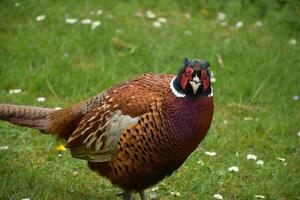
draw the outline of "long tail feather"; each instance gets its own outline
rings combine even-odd
[[[44,133],[51,133],[56,135],[60,138],[66,139],[67,140],[77,126],[78,123],[82,116],[81,102],[71,107],[62,110],[58,110],[46,108],[29,106],[22,106],[6,104],[0,104],[0,120],[4,120],[17,125],[22,126],[33,128],[37,129]]]
[[[0,104],[0,119],[3,120],[19,125],[33,128],[38,129],[42,131],[44,131],[48,124],[48,118],[49,114],[56,110],[52,109],[46,108],[27,106],[21,106],[5,104]]]

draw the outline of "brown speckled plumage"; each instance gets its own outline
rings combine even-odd
[[[0,118],[21,125],[36,128],[46,133],[53,133],[66,140],[73,157],[87,160],[90,168],[96,171],[101,175],[106,177],[114,184],[122,188],[127,192],[136,191],[140,192],[169,175],[180,166],[197,146],[205,136],[210,126],[213,114],[213,97],[205,95],[198,94],[181,97],[176,96],[170,87],[170,82],[177,76],[171,75],[146,74],[135,79],[108,89],[96,96],[66,109],[56,111],[51,109],[0,104]],[[189,80],[197,80],[198,76],[193,74]],[[187,63],[195,69],[196,64]],[[187,88],[192,92],[194,88]],[[38,115],[35,110],[38,110]]]

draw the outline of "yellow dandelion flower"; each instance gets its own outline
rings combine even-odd
[[[66,149],[64,145],[60,145],[56,147],[56,150],[61,153],[62,152],[66,151]]]

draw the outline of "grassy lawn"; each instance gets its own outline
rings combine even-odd
[[[92,96],[113,85],[147,72],[166,73],[176,73],[184,57],[205,59],[210,61],[216,80],[214,84],[215,112],[212,126],[206,139],[177,172],[157,185],[156,191],[148,190],[160,199],[214,199],[214,194],[220,194],[225,199],[260,199],[254,195],[263,195],[267,199],[295,200],[300,198],[300,100],[296,100],[300,93],[300,21],[300,3],[295,1],[169,1],[75,1],[1,0],[0,5],[0,102],[51,107],[66,107]],[[105,179],[90,171],[86,165],[85,161],[73,159],[67,150],[60,158],[55,147],[64,142],[29,129],[17,127],[0,121],[0,199],[95,199],[114,199],[119,189],[113,186]],[[92,30],[91,24],[82,24],[81,20],[89,18],[93,21],[101,21],[101,25]],[[246,160],[247,154],[257,155],[257,160],[261,160],[265,163],[259,166],[255,160]],[[149,10],[156,14],[156,19],[149,19],[145,14]],[[21,93],[10,94],[8,90],[18,88],[22,89]],[[79,19],[75,24],[65,23],[68,18]],[[160,27],[156,27],[158,18],[166,18],[167,22],[161,22]],[[212,151],[218,154],[213,157],[205,155],[204,151]],[[237,166],[240,170],[234,173],[227,170],[232,166]],[[47,101],[41,102],[37,101],[37,97],[45,97]],[[174,196],[170,192],[179,192],[181,196]],[[41,16],[37,21],[37,16],[45,15],[45,20]],[[225,13],[227,17],[222,16],[219,12]]]

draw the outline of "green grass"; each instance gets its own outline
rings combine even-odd
[[[185,56],[210,60],[216,79],[214,84],[215,112],[212,126],[206,139],[177,172],[160,183],[157,193],[159,199],[213,199],[214,193],[221,193],[225,199],[254,199],[256,194],[264,195],[267,199],[300,200],[300,138],[296,135],[300,128],[300,100],[296,101],[292,99],[293,94],[300,96],[300,64],[299,31],[300,5],[298,1],[207,1],[134,1],[20,1],[20,7],[14,7],[15,1],[0,1],[0,102],[52,107],[65,107],[94,95],[115,84],[146,72],[169,73],[176,73]],[[36,131],[14,126],[1,121],[0,126],[0,146],[9,146],[8,150],[0,150],[0,199],[115,199],[115,193],[119,190],[106,180],[90,171],[84,161],[73,159],[68,152],[59,157],[54,147],[63,142],[40,134]],[[144,12],[150,9],[160,17],[166,17],[169,21],[160,28],[152,27],[153,20],[134,16],[137,11]],[[65,14],[79,19],[88,18],[101,21],[102,25],[93,31],[89,25],[76,24],[70,25],[65,23]],[[225,12],[227,16],[228,26],[222,27],[216,19],[217,12]],[[262,167],[246,159],[248,153],[256,154],[265,163]],[[235,164],[241,170],[237,173],[230,173],[227,169]],[[204,156],[203,151],[214,151],[219,154],[215,157]],[[10,88],[21,88],[22,92],[18,94],[8,94]],[[46,14],[46,20],[39,22],[35,20],[36,16]],[[233,28],[238,20],[243,22],[243,27],[237,30]],[[99,16],[89,13],[103,8],[103,14]],[[46,102],[42,103],[35,101],[38,96],[46,97]],[[172,197],[171,191],[180,191],[181,197]],[[294,45],[289,44],[290,38],[295,38],[298,43]],[[218,54],[223,58],[224,66],[218,63]],[[263,23],[263,27],[254,27],[257,20]],[[286,159],[286,165],[275,158],[282,157]],[[78,176],[73,175],[73,170],[81,170]],[[245,121],[243,117],[252,117],[253,121]],[[186,18],[186,13],[190,13],[191,19]],[[192,35],[186,35],[184,31],[190,31]],[[108,19],[107,15],[112,15],[113,19]]]

